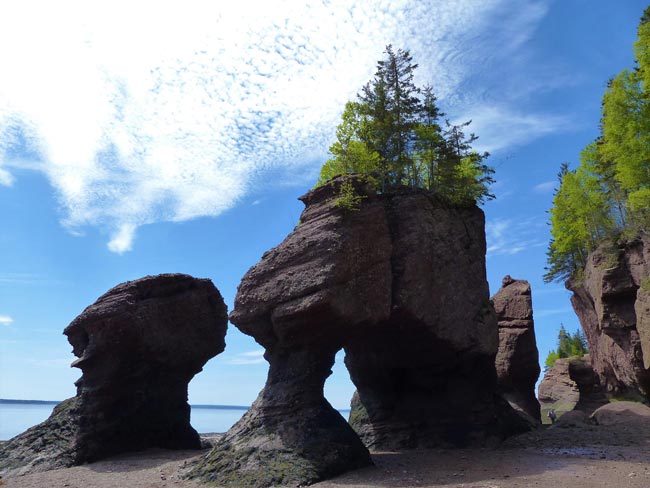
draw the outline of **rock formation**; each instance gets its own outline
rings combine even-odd
[[[638,424],[648,430],[650,426],[650,408],[646,405],[637,402],[621,401],[607,404],[601,407],[594,412],[591,417],[597,425],[603,425]]]
[[[210,280],[177,274],[146,277],[121,284],[110,290],[85,310],[64,331],[78,359],[71,364],[82,369],[83,375],[77,382],[77,396],[58,407],[47,421],[15,438],[2,448],[0,459],[12,456],[16,446],[24,446],[23,451],[34,451],[21,460],[13,459],[5,463],[8,468],[32,464],[47,468],[58,467],[61,460],[67,465],[96,460],[116,453],[152,447],[176,449],[200,449],[201,443],[198,434],[190,425],[190,408],[187,402],[187,385],[208,360],[224,350],[228,312],[221,296]],[[48,449],[54,449],[60,459],[51,464]],[[41,436],[57,439],[48,448]]]
[[[19,476],[25,474],[73,466],[76,460],[74,450],[72,446],[77,429],[78,421],[77,398],[73,397],[57,405],[48,419],[19,435],[0,445],[0,475],[7,477]]]
[[[352,412],[359,421],[353,425],[368,445],[413,447],[447,443],[463,444],[492,435],[503,436],[510,424],[502,420],[512,410],[497,397],[494,361],[498,339],[495,316],[490,305],[485,272],[484,214],[477,208],[450,208],[425,193],[377,196],[360,177],[339,177],[301,197],[306,206],[297,228],[279,246],[264,254],[261,261],[247,272],[239,287],[230,321],[265,347],[270,369],[266,385],[250,410],[223,438],[190,475],[221,485],[262,486],[311,483],[371,463],[368,451],[352,428],[324,399],[323,386],[338,350],[345,347],[347,367],[358,389],[359,407]],[[358,210],[347,211],[339,205],[340,186],[351,184],[361,199]]]
[[[619,247],[603,246],[590,254],[587,264],[581,277],[568,281],[567,286],[573,293],[571,301],[587,338],[593,367],[609,397],[632,397],[650,399],[650,241],[638,240]]]
[[[499,389],[503,397],[509,402],[512,407],[525,413],[537,422],[541,422],[539,403],[535,395],[535,385],[540,373],[539,358],[534,327],[531,291],[529,283],[523,280],[516,280],[507,275],[503,280],[501,289],[491,298],[497,315],[499,331],[499,345],[495,363]]]
[[[559,417],[570,411],[577,410],[589,415],[595,410],[607,402],[597,376],[592,368],[589,354],[579,358],[563,358],[556,360],[553,366],[545,374],[539,388],[539,400],[542,412],[542,418],[546,419],[547,412],[552,408]]]

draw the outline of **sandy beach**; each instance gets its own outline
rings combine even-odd
[[[605,488],[614,487],[647,488],[650,484],[650,426],[643,424],[633,425],[603,426],[584,425],[564,428],[559,426],[530,433],[507,442],[497,448],[444,450],[436,449],[401,452],[374,452],[372,456],[375,466],[351,472],[313,486],[323,488],[429,487],[472,488],[522,488],[527,487],[550,488]],[[195,451],[171,451],[155,449],[121,456],[82,466],[33,474],[4,480],[4,486],[20,488],[171,488],[194,488],[206,485],[183,479],[183,473],[204,453]]]

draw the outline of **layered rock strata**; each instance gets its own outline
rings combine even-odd
[[[638,240],[619,247],[603,246],[590,254],[587,264],[581,277],[567,282],[567,288],[573,292],[571,302],[587,338],[592,364],[601,384],[609,397],[625,397],[650,399],[650,240]]]
[[[78,359],[71,364],[83,371],[82,377],[76,382],[77,396],[58,407],[46,422],[18,436],[1,448],[0,459],[19,452],[32,450],[33,454],[7,461],[6,466],[12,469],[30,465],[44,469],[92,461],[122,452],[154,447],[174,449],[200,449],[201,443],[198,433],[190,426],[190,409],[187,399],[187,385],[208,360],[224,350],[227,324],[227,309],[220,294],[210,280],[178,274],[168,274],[147,277],[115,286],[82,312],[64,331]],[[57,442],[42,441],[50,437]]]
[[[502,395],[512,407],[527,414],[537,422],[541,422],[540,411],[540,406],[535,394],[535,385],[540,375],[539,356],[536,341],[533,316],[531,289],[530,285],[527,281],[514,279],[507,275],[502,281],[502,288],[491,298],[497,315],[499,331],[499,346],[495,361],[499,390]]]
[[[502,436],[505,429],[496,388],[494,360],[499,336],[485,278],[484,214],[477,208],[450,208],[426,193],[378,196],[360,177],[339,177],[301,197],[306,206],[298,226],[280,245],[263,255],[261,262],[249,270],[239,286],[231,321],[265,348],[270,367],[267,383],[252,407],[190,475],[219,485],[262,486],[311,483],[370,463],[369,453],[357,434],[371,447],[399,446],[412,447],[446,443],[463,444],[490,434]],[[355,431],[323,397],[323,387],[338,350],[345,347],[347,367],[358,389],[359,407],[353,410]],[[357,210],[341,205],[341,185],[352,185],[361,202]]]

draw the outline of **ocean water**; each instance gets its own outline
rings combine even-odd
[[[7,440],[23,432],[29,428],[47,419],[55,406],[54,404],[31,403],[17,404],[0,402],[0,440]],[[225,432],[245,414],[246,409],[241,407],[213,406],[192,407],[191,414],[191,424],[199,433],[220,432]]]
[[[34,403],[25,403],[17,404],[0,402],[0,440],[7,440],[23,432],[29,428],[47,419],[55,406],[54,404]],[[191,425],[200,433],[225,432],[246,413],[246,407],[220,406],[193,406],[191,410]],[[350,410],[338,410],[346,420]]]

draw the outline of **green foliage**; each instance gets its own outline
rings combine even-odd
[[[408,51],[395,50],[389,44],[385,51],[386,57],[378,62],[375,76],[363,88],[356,101],[347,103],[336,133],[336,141],[328,148],[332,158],[323,165],[317,185],[321,185],[336,175],[355,173],[366,175],[381,192],[388,192],[403,186],[427,189],[455,204],[481,203],[495,197],[488,192],[494,171],[483,162],[490,154],[473,151],[471,146],[478,138],[473,134],[466,136],[464,131],[470,122],[455,126],[447,122],[444,131],[439,120],[443,115],[437,106],[437,100],[430,86],[416,87],[413,81],[414,72],[417,67]]]
[[[559,359],[559,355],[556,350],[551,350],[547,356],[547,357],[545,361],[545,368],[548,369],[552,367],[557,359]]]
[[[563,280],[574,276],[584,267],[587,255],[605,239],[614,241],[620,237],[633,239],[650,232],[650,21],[650,7],[645,12],[638,30],[638,38],[634,47],[637,66],[635,70],[625,70],[611,80],[603,97],[601,125],[601,135],[582,152],[580,165],[573,172],[563,163],[559,184],[550,213],[552,239],[548,251],[548,265],[545,281]]]
[[[581,357],[589,352],[586,339],[584,335],[579,329],[573,334],[569,334],[562,323],[558,334],[557,345],[557,349],[550,351],[545,361],[545,365],[546,369],[551,368],[557,359],[561,358],[576,357]]]
[[[640,289],[646,292],[650,292],[650,276],[643,279],[640,284]]]
[[[334,205],[346,214],[351,212],[358,211],[362,201],[366,196],[358,194],[350,181],[344,181],[339,188],[339,193]]]

